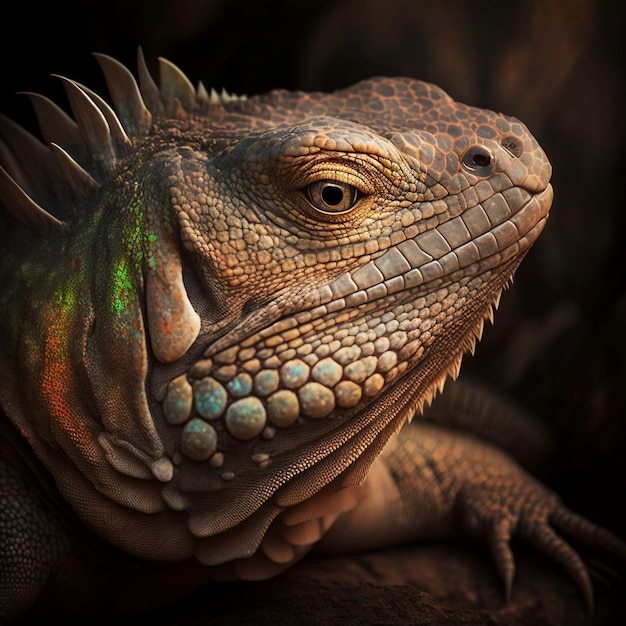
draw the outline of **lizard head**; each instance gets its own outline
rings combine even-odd
[[[115,544],[141,556],[175,558],[194,556],[210,565],[253,555],[274,518],[319,493],[360,482],[389,437],[426,404],[447,377],[457,375],[463,354],[472,349],[503,290],[546,222],[552,199],[550,162],[525,126],[514,118],[456,103],[442,89],[416,80],[376,78],[330,94],[276,91],[248,99],[193,88],[186,77],[169,62],[161,60],[161,87],[155,86],[140,56],[140,89],[129,71],[111,58],[99,55],[116,111],[87,88],[64,79],[75,121],[43,97],[31,95],[48,148],[5,120],[0,128],[7,144],[0,179],[4,206],[19,225],[7,244],[1,272],[11,282],[2,299],[4,333],[11,338],[0,357],[5,410],[58,481],[60,490],[86,521]],[[24,388],[36,389],[35,401]]]

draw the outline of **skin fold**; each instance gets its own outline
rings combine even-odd
[[[29,611],[99,606],[140,610],[172,601],[212,579],[258,580],[280,574],[313,548],[333,554],[372,549],[404,542],[469,534],[486,542],[509,598],[515,569],[510,539],[521,536],[565,568],[592,608],[593,594],[588,569],[567,540],[626,556],[625,544],[608,532],[572,512],[500,447],[493,409],[470,413],[468,429],[457,419],[467,405],[463,399],[432,421],[421,416],[448,377],[457,378],[463,354],[473,350],[512,276],[545,225],[552,202],[551,164],[529,130],[515,118],[458,103],[436,86],[407,78],[374,78],[332,93],[273,92],[248,99],[195,87],[175,65],[161,58],[158,87],[139,53],[137,81],[126,67],[106,55],[96,55],[110,91],[110,104],[87,87],[62,77],[72,116],[41,95],[29,94],[41,128],[41,141],[6,118],[0,119],[1,290],[0,407],[0,613],[8,622]],[[507,417],[504,429],[533,441],[532,428]]]

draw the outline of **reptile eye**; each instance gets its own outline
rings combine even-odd
[[[462,165],[468,170],[480,176],[488,175],[492,171],[493,159],[490,152],[484,146],[474,146],[469,148],[462,159]]]
[[[336,215],[346,213],[355,206],[359,199],[359,192],[356,187],[343,182],[332,180],[321,180],[315,182],[308,186],[305,190],[308,199],[315,209],[324,214]]]

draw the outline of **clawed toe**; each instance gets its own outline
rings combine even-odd
[[[521,534],[539,550],[558,563],[582,591],[587,609],[590,614],[593,612],[594,602],[593,588],[587,567],[577,552],[548,525],[543,525],[532,527]]]
[[[579,544],[581,548],[591,548],[626,561],[626,543],[608,530],[587,520],[566,508],[555,495],[533,480],[528,480],[525,491],[515,493],[515,497],[501,497],[493,500],[483,489],[468,489],[465,493],[464,503],[467,527],[473,534],[482,536],[489,546],[500,578],[503,582],[506,601],[510,601],[515,571],[515,563],[510,544],[513,536],[521,537],[561,566],[582,592],[588,613],[592,615],[594,608],[594,595],[591,577],[592,570],[569,542]]]

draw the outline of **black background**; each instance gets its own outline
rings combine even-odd
[[[52,73],[61,74],[107,93],[92,51],[114,55],[134,71],[137,45],[141,45],[154,75],[158,76],[156,58],[163,55],[184,70],[192,81],[240,93],[258,93],[274,88],[330,90],[376,74],[407,75],[439,84],[457,100],[513,114],[526,122],[551,158],[555,199],[547,229],[520,268],[513,288],[504,294],[495,327],[487,329],[474,359],[466,359],[462,370],[479,376],[507,392],[554,428],[560,444],[545,477],[573,508],[625,536],[626,402],[626,295],[624,237],[626,222],[625,22],[620,2],[537,0],[494,2],[367,0],[182,1],[65,0],[40,5],[27,2],[11,3],[12,16],[3,11],[0,42],[1,59],[0,110],[31,128],[35,128],[28,100],[14,92],[37,91],[64,103],[63,91]]]

